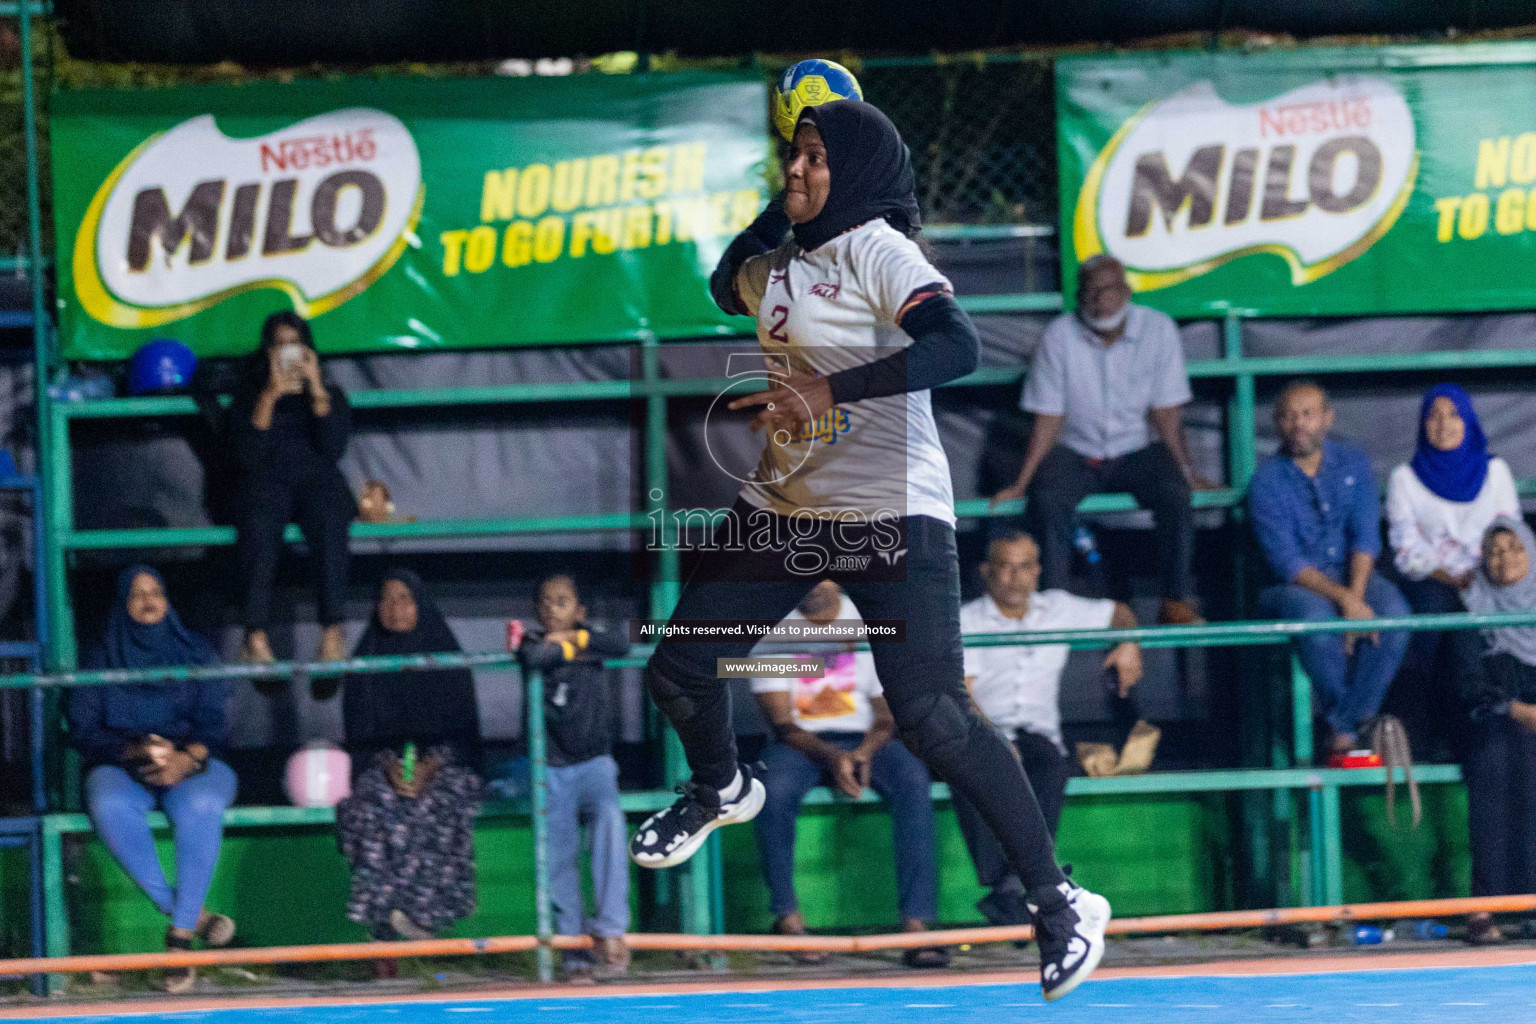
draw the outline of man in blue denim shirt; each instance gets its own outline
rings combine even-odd
[[[1283,449],[1260,465],[1251,482],[1248,500],[1253,527],[1269,568],[1281,582],[1262,591],[1258,598],[1264,613],[1280,619],[1318,621],[1342,618],[1357,620],[1408,615],[1408,605],[1396,588],[1373,569],[1380,550],[1379,499],[1369,455],[1357,446],[1326,439],[1335,419],[1325,391],[1313,380],[1288,383],[1275,402],[1275,422]],[[1409,633],[1393,631],[1385,633],[1320,633],[1299,637],[1294,641],[1303,666],[1311,678],[1325,721],[1332,733],[1331,752],[1337,754],[1354,748],[1362,725],[1376,714],[1406,651]]]

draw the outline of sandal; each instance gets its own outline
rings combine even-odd
[[[938,946],[912,948],[905,950],[902,956],[903,965],[912,969],[942,969],[950,966],[951,954],[947,948]],[[927,931],[926,925],[920,920],[912,919],[904,922],[902,932],[911,933]]]
[[[344,633],[340,625],[326,627],[323,631],[320,647],[316,657],[317,661],[329,662],[347,660],[349,656]]]
[[[254,630],[247,634],[242,647],[240,659],[242,664],[271,664],[276,661],[268,636],[264,631]]]
[[[794,911],[775,920],[771,934],[791,936],[805,936],[809,935],[803,916],[799,911]],[[823,963],[827,957],[825,953],[808,950],[797,950],[790,953],[792,959],[797,963],[805,965],[815,965]]]
[[[208,912],[204,909],[200,914],[195,931],[207,946],[213,948],[221,948],[227,946],[234,938],[236,931],[235,922],[227,915]]]
[[[575,986],[588,986],[596,984],[594,958],[586,950],[570,950],[565,953],[562,964],[564,979],[568,984]]]
[[[397,908],[391,911],[388,919],[390,927],[403,939],[407,941],[425,941],[437,938],[434,933],[417,925],[405,912]]]
[[[612,973],[621,975],[627,973],[631,963],[631,953],[622,936],[594,936],[594,944],[597,955],[596,959]]]
[[[196,981],[195,968],[187,967],[175,967],[166,969],[163,978],[163,987],[168,994],[183,994],[192,988]],[[192,947],[192,939],[196,932],[182,933],[172,925],[166,930],[165,943],[167,952],[190,951]]]

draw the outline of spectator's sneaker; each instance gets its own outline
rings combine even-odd
[[[1111,917],[1111,908],[1107,899],[1065,880],[1057,888],[1066,898],[1066,905],[1042,915],[1035,904],[1028,907],[1034,916],[1035,937],[1041,956],[1042,993],[1045,1000],[1054,1001],[1070,993],[1095,970],[1103,955],[1105,947],[1105,931]]]
[[[630,844],[631,858],[641,867],[656,869],[672,867],[687,861],[701,846],[710,833],[720,826],[747,822],[755,818],[765,804],[766,792],[762,782],[756,779],[748,766],[741,765],[742,785],[735,800],[723,801],[719,790],[690,781],[677,788],[682,795],[668,808],[653,815],[641,825]]]

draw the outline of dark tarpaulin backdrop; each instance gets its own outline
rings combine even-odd
[[[790,8],[754,0],[596,0],[580,5],[520,0],[360,0],[343,4],[293,0],[55,0],[71,55],[86,59],[197,64],[225,61],[292,66],[315,62],[377,64],[404,61],[455,61],[590,54],[632,50],[700,56],[742,56],[763,52],[939,52],[1089,40],[1118,41],[1182,32],[1245,28],[1298,35],[1417,33],[1455,28],[1465,31],[1525,24],[1533,18],[1528,0],[1294,0],[1283,5],[1256,0],[1090,0],[1069,4],[1014,0],[975,0],[962,4],[938,4],[916,0],[804,0]]]

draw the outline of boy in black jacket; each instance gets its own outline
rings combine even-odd
[[[541,583],[538,605],[539,627],[531,631],[518,649],[526,668],[543,670],[548,773],[548,812],[550,883],[558,933],[568,935],[593,934],[599,958],[618,974],[627,969],[630,955],[623,939],[629,924],[627,831],[617,783],[618,767],[611,755],[614,714],[609,679],[602,660],[627,654],[630,646],[625,636],[589,628],[575,583],[569,576],[555,575]],[[578,871],[583,824],[592,828],[592,868],[596,915],[585,919]],[[567,978],[577,983],[592,981],[594,961],[586,951],[569,951],[564,955]]]

